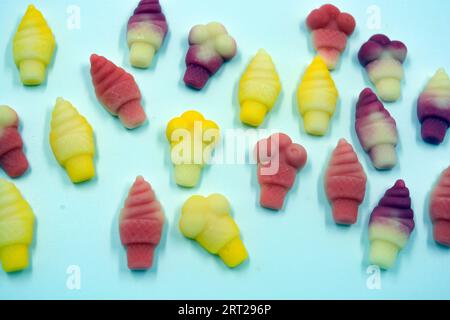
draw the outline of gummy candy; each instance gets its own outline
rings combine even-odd
[[[391,269],[395,263],[398,253],[406,244],[414,228],[414,214],[411,208],[411,200],[409,191],[403,180],[398,180],[392,188],[388,190],[380,201],[378,205],[373,211],[370,218],[369,227],[370,253],[370,262],[384,269]]]
[[[217,22],[212,22],[206,25],[197,25],[192,28],[189,35],[189,49],[186,56],[186,63],[187,69],[184,77],[184,81],[186,85],[200,90],[205,86],[211,76],[217,72],[225,61],[231,60],[236,54],[237,48],[235,40],[229,35],[225,27],[221,24]]]
[[[19,25],[17,32],[14,37],[13,42],[13,54],[16,65],[19,69],[21,80],[24,85],[40,85],[46,80],[46,71],[47,67],[51,62],[54,52],[56,44],[53,34],[41,12],[32,5],[29,5],[27,10]]]
[[[307,152],[301,145],[293,143],[290,137],[282,133],[277,133],[266,139],[260,140],[257,144],[256,149],[256,153],[258,164],[258,180],[261,187],[260,204],[263,207],[274,210],[278,210],[282,209],[287,194],[294,184],[297,173],[303,168],[307,160]]]
[[[257,127],[262,124],[266,115],[275,104],[281,90],[281,85],[280,80],[270,55],[265,50],[260,49],[257,54],[250,63],[243,75],[240,81],[239,88],[239,100],[241,107],[240,118],[242,122],[248,125]]]
[[[336,223],[346,225],[355,224],[357,220],[359,206],[362,202],[365,196],[367,179],[364,171],[352,146],[345,139],[341,139],[333,152],[325,177],[325,187],[327,196],[332,205],[333,217]]]
[[[439,69],[430,81],[420,96],[418,102],[418,116],[422,126],[421,134],[424,141],[433,144],[438,144],[442,143],[445,137],[447,130],[450,125],[450,80],[444,69]]]
[[[329,122],[335,111],[338,97],[338,92],[330,73],[323,59],[318,55],[313,61],[304,74],[302,81],[298,89],[298,96],[297,94],[299,112],[300,112],[304,120],[305,131],[309,134],[317,136],[322,136],[326,134],[329,126]]]
[[[361,92],[356,108],[356,119],[355,126],[358,138],[364,150],[369,154],[374,167],[380,170],[391,169],[397,164],[396,146],[398,142],[398,135],[395,121],[371,89],[367,88]]]
[[[7,106],[0,106],[0,165],[3,169],[11,178],[15,178],[21,176],[27,171],[29,164],[27,159],[23,151],[23,141],[18,130],[19,120],[17,113],[11,108]]]
[[[185,187],[193,187],[197,185],[200,179],[202,168],[207,163],[215,145],[217,144],[220,136],[219,128],[216,123],[210,120],[206,120],[203,115],[196,111],[187,111],[180,116],[173,119],[168,123],[166,130],[166,136],[171,146],[171,159],[175,167],[175,178],[177,185]]]
[[[56,158],[60,165],[66,169],[68,175],[73,183],[80,183],[92,179],[95,175],[94,159],[95,150],[93,129],[84,117],[79,114],[79,113],[71,103],[61,98],[58,98],[52,114],[50,140],[51,147]]]
[[[165,16],[162,11],[159,0],[141,0],[138,5],[128,23],[127,39],[130,50],[130,61],[133,66],[139,68],[148,68],[151,64],[155,54],[160,49],[168,31],[168,27]]]
[[[218,255],[228,267],[232,268],[237,266],[244,262],[248,257],[247,251],[240,237],[239,229],[230,214],[230,205],[227,199],[223,195],[217,194],[213,194],[205,198],[205,197],[197,195],[193,196],[186,201],[182,208],[182,213],[179,224],[180,230],[185,237],[195,240],[210,253]]]
[[[365,67],[371,81],[375,84],[378,94],[383,101],[390,102],[395,102],[400,98],[401,92],[401,81],[404,76],[403,64],[407,56],[407,48],[401,41],[392,41],[385,35],[378,34],[371,37],[361,48],[358,55],[359,60],[362,66]]]
[[[448,167],[442,174],[436,186],[432,192],[430,200],[430,214],[434,227],[434,237],[435,241],[445,246],[450,247],[450,167]]]
[[[332,70],[336,67],[342,53],[346,47],[348,37],[351,36],[355,29],[356,23],[352,15],[342,12],[336,7],[330,4],[328,4],[312,11],[307,18],[307,26],[312,32],[314,46],[318,53],[325,61],[329,69]]]
[[[141,270],[151,268],[154,260],[154,252],[160,241],[164,223],[164,216],[163,211],[159,202],[156,198],[155,194],[150,185],[142,176],[138,176],[130,190],[120,217],[120,236],[122,244],[126,247],[128,264],[129,269],[134,270]]]
[[[0,261],[5,272],[15,272],[23,270],[27,268],[29,264],[29,247],[33,241],[34,225],[34,215],[31,208],[15,185],[3,179],[0,179]]]
[[[91,57],[91,75],[96,94],[98,99],[109,112],[114,116],[118,116],[124,126],[129,129],[133,129],[140,126],[146,121],[147,117],[141,103],[141,93],[132,75],[103,57],[93,54]]]

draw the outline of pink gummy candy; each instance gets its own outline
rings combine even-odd
[[[20,134],[18,130],[19,120],[17,113],[12,109],[6,106],[0,106],[0,165],[7,174],[12,178],[18,177],[24,174],[28,169],[29,165],[28,161],[23,151],[23,142]]]
[[[131,188],[120,217],[120,236],[122,244],[126,247],[127,251],[128,265],[129,269],[135,270],[150,269],[153,263],[154,251],[160,241],[164,223],[164,215],[160,204],[155,195],[149,183],[145,181],[143,177],[139,176]]]
[[[125,127],[129,129],[135,128],[143,124],[147,118],[141,104],[141,93],[132,75],[103,57],[93,54],[91,57],[91,75],[96,94],[99,100],[112,115],[117,115]]]
[[[366,175],[361,165],[353,148],[345,139],[341,139],[333,152],[325,177],[325,187],[327,196],[332,205],[333,215],[334,220],[338,224],[350,225],[357,222],[358,208],[365,196],[366,186]]]
[[[325,61],[329,69],[334,69],[336,66],[343,51],[345,50],[347,42],[347,38],[354,32],[356,25],[355,19],[350,14],[342,12],[336,7],[330,4],[328,4],[312,11],[307,18],[307,26],[312,32],[314,47]]]
[[[258,165],[258,180],[261,187],[260,202],[261,206],[269,209],[278,210],[282,209],[286,195],[293,185],[298,171],[303,168],[307,160],[307,152],[301,145],[293,143],[290,137],[282,133],[277,133],[266,139],[261,140],[257,143],[256,150]]]
[[[430,214],[434,227],[434,237],[435,241],[445,246],[450,247],[450,166],[442,174],[437,184],[432,193],[430,203]]]

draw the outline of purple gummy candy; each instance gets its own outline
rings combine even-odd
[[[142,22],[149,22],[158,28],[164,38],[168,31],[168,25],[165,16],[162,12],[162,9],[160,5],[159,0],[141,0],[135,10],[133,15],[129,20],[128,25],[128,29],[133,28],[133,26]]]
[[[363,44],[358,54],[358,58],[361,65],[365,67],[372,62],[378,59],[382,56],[385,51],[390,53],[392,57],[399,61],[402,64],[406,58],[407,54],[407,48],[405,44],[399,41],[391,41],[386,35],[378,34],[371,37],[367,42]]]
[[[204,60],[199,58],[199,54],[201,47],[197,45],[191,45],[186,56],[186,61],[187,69],[184,78],[184,82],[188,85],[196,89],[202,89],[206,84],[211,76],[215,74],[220,68],[224,62],[224,59],[220,55],[216,54],[212,55],[209,60]]]

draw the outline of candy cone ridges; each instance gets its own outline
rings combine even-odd
[[[333,152],[325,177],[325,188],[327,196],[332,205],[333,217],[336,223],[341,224],[352,224],[356,223],[358,214],[358,208],[364,198],[366,189],[366,175],[361,165],[353,148],[345,139],[341,139]]]
[[[383,101],[390,102],[395,102],[401,97],[401,82],[404,76],[403,64],[407,56],[407,48],[404,43],[397,41],[392,41],[385,35],[378,34],[371,37],[361,48],[358,55],[359,60],[361,64],[366,70],[370,79],[375,86],[377,93]]]
[[[192,28],[189,35],[189,49],[186,56],[186,63],[187,69],[184,76],[184,81],[186,85],[199,90],[203,88],[211,77],[218,71],[225,61],[229,61],[236,55],[237,49],[236,42],[228,33],[225,27],[221,24],[217,22],[212,22],[205,25],[197,25]]]
[[[417,111],[419,119],[422,125],[421,130],[421,134],[424,141],[433,144],[438,144],[442,143],[445,137],[447,130],[450,125],[450,79],[444,69],[439,69],[429,82],[419,98]]]
[[[56,158],[60,165],[64,167],[73,183],[80,183],[92,179],[95,175],[94,159],[95,149],[93,132],[92,128],[85,118],[79,114],[79,113],[71,103],[61,98],[58,98],[52,114],[50,138],[51,147]]]
[[[411,208],[411,200],[409,191],[403,180],[398,180],[392,188],[388,190],[380,201],[378,205],[372,212],[369,224],[370,256],[370,262],[384,269],[389,269],[393,267],[397,258],[398,253],[406,244],[415,226],[414,219],[414,214]]]
[[[138,5],[128,23],[127,32],[127,39],[130,50],[130,61],[133,66],[139,68],[148,68],[151,64],[155,54],[160,48],[165,38],[168,31],[168,26],[160,5],[159,0],[141,0]]]
[[[262,124],[266,115],[275,104],[278,97],[281,91],[281,84],[274,64],[269,54],[261,48],[249,64],[240,81],[239,88],[239,100],[241,109],[240,114],[240,118],[242,122],[248,125],[257,127]]]
[[[356,108],[356,116],[355,127],[360,142],[365,151],[369,154],[374,167],[380,170],[384,170],[393,168],[397,162],[396,146],[398,141],[398,136],[396,122],[378,99],[371,89],[367,88],[361,92]]]
[[[154,252],[160,241],[164,223],[164,216],[162,208],[153,191],[149,183],[145,181],[143,177],[139,176],[134,183],[130,190],[120,217],[120,236],[122,244],[126,247],[128,264],[129,269],[134,270],[142,270],[152,268],[154,257]]]
[[[305,131],[310,135],[321,136],[325,135],[328,130],[330,120],[335,111],[338,97],[338,92],[330,73],[323,59],[318,55],[306,70],[301,83],[298,89],[297,100],[298,98],[298,109],[303,118]]]
[[[51,30],[41,12],[32,5],[30,5],[27,10],[18,28],[13,40],[13,53],[15,62],[20,72],[20,76],[21,80],[24,85],[40,85],[46,80],[46,70],[52,59],[55,48],[55,40]]]
[[[91,72],[92,80],[95,90],[98,99],[111,114],[118,116],[124,126],[129,129],[133,129],[140,126],[146,121],[147,117],[141,103],[141,93],[132,75],[103,57],[93,54],[91,57]]]
[[[0,167],[12,178],[20,177],[27,171],[29,164],[27,159],[23,151],[23,142],[20,134],[18,130],[19,120],[17,113],[11,108],[7,106],[0,106]]]
[[[182,233],[185,237],[195,240],[210,253],[219,256],[228,267],[232,268],[237,266],[244,262],[248,257],[247,251],[240,237],[239,229],[230,214],[231,208],[229,202],[223,195],[217,194],[213,194],[207,197],[199,196],[193,196],[186,201],[183,206],[179,226]]]
[[[434,237],[435,241],[445,246],[450,247],[450,166],[442,174],[438,182],[431,195],[430,204],[430,214],[431,218],[434,228]]]
[[[31,208],[15,185],[0,178],[0,259],[3,269],[7,272],[16,272],[27,268],[29,264],[29,247],[33,241],[34,227],[34,215]]]
[[[258,180],[261,187],[260,204],[263,207],[274,210],[282,210],[285,200],[287,194],[294,184],[297,173],[303,168],[307,160],[307,155],[306,151],[301,145],[293,143],[290,137],[282,133],[272,135],[267,139],[259,141],[256,147],[256,152],[258,163]]]
[[[355,29],[356,25],[354,18],[350,14],[342,12],[336,7],[330,4],[328,4],[314,10],[309,14],[306,22],[308,27],[312,32],[314,48],[316,49],[318,53],[324,60],[330,70],[334,70],[338,63],[342,52],[346,49],[347,40],[351,35]]]

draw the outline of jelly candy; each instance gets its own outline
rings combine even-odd
[[[450,166],[442,174],[438,182],[431,195],[430,204],[430,214],[434,227],[434,237],[435,241],[445,246],[450,247]]]
[[[197,195],[190,198],[185,202],[182,208],[182,213],[179,224],[180,230],[185,237],[195,240],[210,253],[218,255],[228,267],[232,268],[237,266],[244,262],[248,257],[247,251],[240,237],[240,233],[238,227],[230,215],[230,205],[227,199],[223,195],[217,194],[213,194],[205,198],[205,197]]]
[[[257,54],[250,63],[243,75],[240,81],[239,88],[239,100],[241,108],[240,117],[241,121],[248,125],[257,127],[262,124],[266,115],[275,104],[278,97],[281,91],[281,85],[280,80],[274,65],[270,56],[265,50],[260,49]]]

